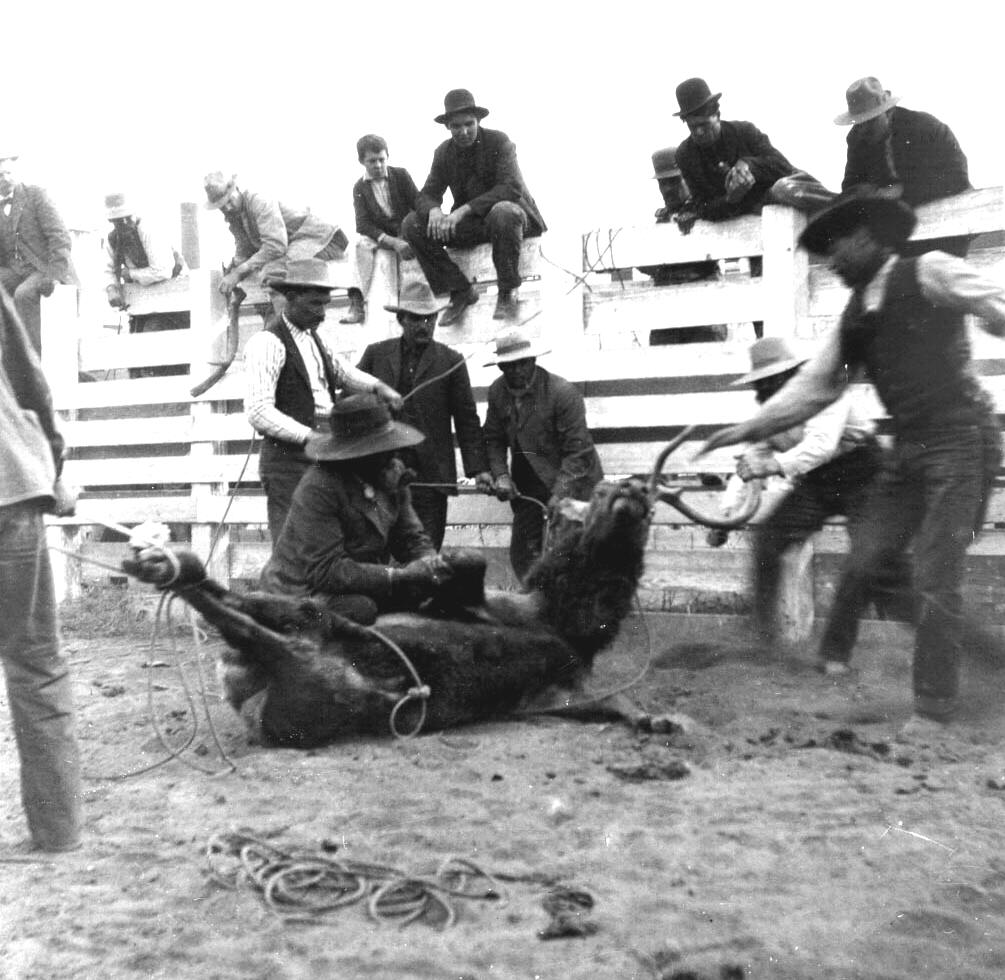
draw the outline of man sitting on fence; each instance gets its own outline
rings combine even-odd
[[[967,159],[950,128],[931,114],[906,109],[898,105],[899,100],[874,77],[864,77],[853,82],[846,91],[847,109],[835,118],[835,124],[851,127],[847,137],[847,161],[841,191],[876,191],[900,197],[913,207],[970,190]],[[965,258],[971,241],[969,235],[908,244],[904,254],[916,255],[938,249]]]
[[[523,238],[541,235],[547,227],[522,177],[513,143],[505,133],[480,126],[488,110],[477,105],[470,91],[455,88],[445,95],[443,113],[435,117],[435,121],[446,126],[452,137],[438,147],[416,208],[405,220],[402,234],[414,250],[434,294],[450,294],[450,304],[440,321],[442,326],[450,326],[462,317],[467,307],[478,301],[479,293],[446,253],[446,246],[467,247],[490,241],[498,285],[495,319],[515,319],[519,311],[517,292],[520,285],[519,260]],[[449,215],[442,212],[443,195],[449,188],[453,203]]]
[[[311,463],[303,448],[316,429],[326,427],[338,391],[372,392],[396,408],[401,406],[401,397],[386,384],[337,358],[317,328],[323,323],[331,291],[337,287],[328,277],[328,265],[320,259],[289,261],[284,278],[269,281],[269,285],[286,297],[285,309],[247,342],[244,357],[248,385],[245,406],[251,426],[264,437],[259,459],[260,478],[267,497],[269,530],[274,544],[279,537],[296,486]]]
[[[418,190],[407,169],[387,165],[388,149],[386,141],[378,135],[368,134],[357,140],[358,161],[363,165],[366,176],[357,181],[353,189],[353,201],[357,234],[356,257],[359,288],[349,289],[350,311],[340,322],[346,324],[366,322],[366,304],[374,278],[378,249],[394,253],[399,274],[395,281],[400,284],[400,261],[415,257],[412,249],[402,236],[401,228],[404,218],[417,206]]]
[[[905,735],[937,734],[940,724],[951,719],[957,706],[963,620],[961,591],[966,549],[983,521],[989,495],[1001,458],[999,434],[992,401],[973,372],[965,314],[975,314],[989,333],[1005,335],[1005,288],[982,277],[961,260],[937,251],[906,259],[898,255],[915,227],[915,214],[907,204],[895,199],[850,197],[817,215],[801,234],[800,245],[815,253],[828,255],[833,270],[854,290],[838,326],[815,357],[751,420],[716,432],[704,449],[763,439],[808,419],[841,396],[855,368],[862,368],[890,413],[895,439],[891,465],[881,470],[843,574],[822,643],[823,660],[847,664],[856,638],[858,621],[878,574],[914,543],[914,587],[919,598],[914,663],[914,714]]]
[[[436,551],[412,507],[404,467],[396,453],[424,441],[418,429],[392,420],[387,406],[373,395],[353,395],[336,402],[330,417],[330,434],[313,434],[306,443],[305,454],[318,464],[309,469],[294,493],[289,515],[261,578],[262,589],[280,595],[323,597],[331,610],[365,624],[373,624],[378,612],[415,608],[452,573]]]
[[[110,307],[124,311],[128,310],[125,285],[149,286],[176,278],[188,271],[183,258],[168,236],[138,215],[122,193],[112,193],[105,197],[106,218],[113,224],[106,241],[107,264],[105,269],[106,293]],[[130,334],[163,330],[184,329],[189,326],[189,313],[184,311],[129,315],[129,330]],[[145,377],[177,375],[187,373],[184,366],[165,365],[130,369],[130,377]]]

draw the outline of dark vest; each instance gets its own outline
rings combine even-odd
[[[9,266],[13,265],[13,260],[16,254],[16,240],[11,216],[4,215],[0,207],[0,265]]]
[[[303,425],[313,427],[315,419],[315,406],[307,367],[289,330],[280,317],[271,321],[265,329],[274,335],[283,343],[286,353],[285,362],[277,381],[275,403],[277,408]],[[327,386],[334,403],[336,396],[334,365],[322,343],[318,345],[322,358]]]
[[[892,419],[894,434],[901,435],[979,424],[986,420],[989,399],[973,372],[969,340],[963,313],[933,305],[922,295],[917,280],[917,259],[899,259],[889,277],[883,307],[875,313],[861,313],[861,301],[856,295],[845,309],[841,324],[844,363],[863,366]]]

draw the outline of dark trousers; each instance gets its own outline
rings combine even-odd
[[[52,576],[40,502],[34,501],[0,508],[0,648],[16,745],[19,754],[22,803],[33,842],[44,850],[62,850],[74,847],[79,841],[81,822],[81,783],[79,751],[74,731],[74,713],[70,675],[60,644]]]
[[[520,495],[531,499],[516,499],[510,502],[513,515],[509,553],[511,566],[518,580],[523,583],[531,567],[542,553],[546,522],[546,510],[541,504],[546,506],[551,496],[551,490],[545,486],[525,459],[518,446],[513,451],[512,479]]]
[[[802,476],[791,491],[756,530],[754,546],[754,612],[758,630],[769,640],[777,634],[777,607],[783,555],[790,548],[805,541],[822,527],[827,518],[844,515],[847,519],[849,535],[854,542],[866,510],[869,488],[879,471],[882,456],[878,444],[871,442],[838,457]]]
[[[410,492],[412,505],[423,526],[437,551],[441,549],[445,533],[448,505],[448,496],[437,489],[425,487],[411,487]]]
[[[519,205],[511,202],[499,202],[492,207],[484,218],[471,214],[462,219],[456,227],[454,237],[450,243],[452,247],[465,248],[488,242],[492,243],[492,256],[500,292],[508,292],[520,287],[519,260],[521,247],[528,223],[527,215]],[[402,222],[402,236],[412,247],[433,292],[439,295],[467,290],[470,284],[447,253],[444,244],[427,237],[427,222],[412,211]]]
[[[273,546],[277,541],[290,508],[294,492],[302,477],[312,464],[300,446],[282,442],[266,437],[263,441],[259,459],[259,473],[262,486],[267,498],[267,515],[270,534]]]
[[[38,271],[0,267],[0,283],[11,297],[28,333],[36,353],[41,353],[41,325],[40,302],[41,296],[40,287],[46,277]]]
[[[867,509],[846,564],[822,642],[821,653],[826,660],[848,661],[857,636],[858,620],[874,584],[897,559],[914,539],[913,568],[916,631],[913,682],[916,705],[923,713],[934,713],[957,697],[959,681],[959,656],[964,628],[961,591],[966,550],[982,517],[1000,454],[996,429],[990,424],[926,432],[922,438],[899,437],[893,455],[874,483]]]

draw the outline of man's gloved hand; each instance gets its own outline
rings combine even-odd
[[[417,601],[432,595],[441,584],[449,580],[453,573],[451,567],[438,553],[415,560],[401,568],[391,569],[392,594],[398,597],[407,597]]]
[[[683,235],[689,234],[698,218],[697,212],[691,209],[685,208],[674,214],[672,219],[676,224]]]
[[[494,487],[494,482],[491,473],[487,471],[479,472],[475,477],[475,488],[480,492],[487,494],[493,493]]]
[[[46,277],[40,280],[38,288],[40,296],[49,297],[53,294],[56,284],[54,279]]]
[[[509,474],[502,474],[494,479],[493,491],[498,499],[502,501],[512,500],[518,496],[518,492],[512,479]]]
[[[106,293],[109,305],[114,309],[123,310],[127,308],[126,300],[124,295],[124,291],[119,284],[109,285],[106,289]]]

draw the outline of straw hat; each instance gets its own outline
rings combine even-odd
[[[550,349],[544,349],[539,342],[532,341],[523,330],[516,328],[501,334],[495,338],[495,358],[485,363],[485,367],[523,359],[542,356],[550,352]]]
[[[204,187],[207,197],[206,208],[211,209],[219,209],[236,185],[236,174],[226,178],[221,171],[216,171],[204,176]]]
[[[109,221],[129,216],[133,214],[132,208],[128,204],[125,194],[121,193],[112,193],[105,196],[104,203],[105,204],[106,216]]]

